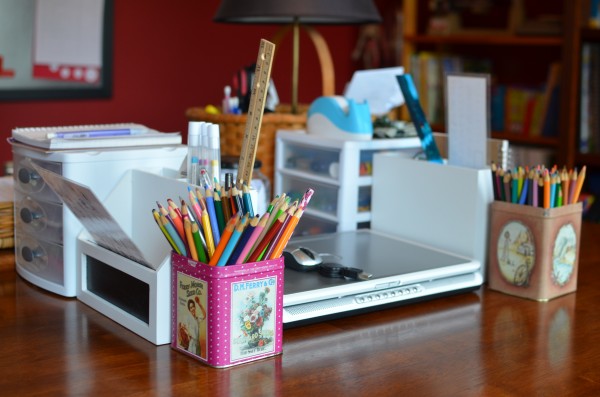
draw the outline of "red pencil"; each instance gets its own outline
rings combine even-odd
[[[283,212],[276,220],[274,224],[270,227],[268,231],[264,236],[258,243],[254,249],[251,253],[246,262],[255,262],[261,257],[262,253],[267,246],[273,239],[277,234],[279,230],[282,226],[287,214]]]

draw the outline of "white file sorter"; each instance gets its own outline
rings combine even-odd
[[[76,250],[77,237],[83,226],[70,210],[64,206],[58,195],[47,185],[34,168],[34,164],[89,187],[99,199],[104,199],[124,173],[132,169],[142,169],[152,173],[162,172],[166,169],[179,170],[187,153],[186,145],[146,146],[119,148],[57,150],[46,150],[14,142],[12,142],[15,171],[15,260],[17,273],[30,282],[51,292],[68,297],[76,297],[76,284],[78,276]]]
[[[77,298],[122,325],[153,343],[159,345],[170,343],[171,300],[171,247],[156,224],[151,210],[156,207],[156,201],[188,196],[187,182],[137,170],[131,170],[126,174],[104,201],[104,206],[133,244],[139,249],[148,265],[141,264],[135,257],[128,257],[100,245],[92,236],[103,231],[92,232],[87,226],[78,238],[79,276],[77,287]]]
[[[36,167],[36,171],[42,176],[47,184],[60,196],[64,203],[84,226],[76,240],[77,246],[76,253],[78,270],[77,289],[77,298],[113,320],[155,344],[166,344],[170,342],[170,314],[171,268],[170,261],[171,247],[157,225],[152,212],[157,202],[172,197],[187,197],[188,185],[184,180],[134,169],[126,172],[106,198],[101,201],[90,188],[47,170]]]
[[[490,214],[490,205],[493,200],[493,190],[490,168],[475,169],[404,158],[392,153],[383,153],[374,155],[372,198],[372,215],[371,228],[412,241],[434,247],[479,261],[484,279],[486,270]]]

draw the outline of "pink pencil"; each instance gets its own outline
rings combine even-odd
[[[242,251],[234,264],[239,264],[244,263],[249,252],[255,243],[258,237],[261,233],[265,227],[269,218],[270,214],[268,213],[264,213],[259,222],[254,229],[248,240],[245,245]]]
[[[200,220],[202,215],[202,210],[200,206],[197,198],[193,191],[188,187],[190,203],[192,209],[195,215],[197,220]]]

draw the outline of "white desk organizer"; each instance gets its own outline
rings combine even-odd
[[[129,170],[104,201],[104,206],[143,254],[145,258],[156,270],[150,268],[97,245],[86,229],[78,237],[79,278],[77,285],[77,298],[83,302],[156,345],[168,344],[170,340],[170,321],[171,265],[170,260],[171,248],[155,223],[151,210],[156,207],[156,201],[162,202],[169,198],[177,199],[188,197],[187,182],[137,170]]]
[[[184,161],[187,150],[186,145],[154,146],[75,150],[64,150],[48,151],[13,142],[13,158],[15,165],[15,254],[16,270],[23,278],[40,287],[57,294],[68,297],[75,297],[77,276],[76,240],[83,226],[70,210],[64,206],[57,194],[50,189],[33,168],[32,163],[63,176],[68,179],[88,186],[99,199],[104,199],[127,170],[142,169],[150,172],[159,173],[167,167],[177,171]]]
[[[372,215],[371,228],[417,242],[480,261],[484,278],[487,260],[490,204],[493,200],[493,190],[490,169],[474,169],[403,158],[392,153],[383,153],[374,155],[372,198]]]

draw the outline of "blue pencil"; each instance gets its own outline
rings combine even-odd
[[[251,197],[248,185],[243,185],[242,192],[243,190],[242,196],[244,205],[245,213],[249,214],[250,218],[254,218],[254,213],[252,204]]]
[[[556,207],[556,185],[554,176],[551,176],[550,195],[550,208]]]
[[[235,264],[240,255],[257,225],[260,219],[259,219],[258,215],[251,219],[248,225],[243,232],[234,250],[226,264],[227,265]]]
[[[523,187],[521,193],[520,199],[519,200],[519,204],[523,205],[526,201],[528,192],[529,178],[525,178],[523,183]]]
[[[185,244],[172,224],[165,219],[167,218],[163,215],[161,215],[161,220],[163,225],[180,251],[180,255],[187,256],[187,251],[185,247]]]
[[[218,221],[216,216],[216,212],[214,203],[214,199],[211,194],[207,194],[205,198],[207,212],[208,212],[212,233],[215,246],[219,244],[220,238],[220,233],[218,225]]]

